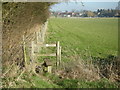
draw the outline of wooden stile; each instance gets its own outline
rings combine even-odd
[[[40,43],[34,44],[34,41],[32,41],[31,44],[31,59],[34,60],[34,56],[56,56],[56,66],[59,66],[61,63],[61,48],[59,40],[56,44],[42,44]],[[35,46],[40,47],[56,47],[56,53],[48,54],[37,54],[37,51],[35,51]]]

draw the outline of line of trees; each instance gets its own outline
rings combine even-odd
[[[108,10],[102,9],[98,10],[100,9],[97,10],[98,17],[110,17],[119,16],[119,12],[120,14],[119,10],[107,9]]]
[[[102,9],[98,9],[98,10],[93,12],[91,11],[83,11],[82,17],[119,17],[120,15],[120,10],[116,10],[115,8],[115,10],[111,9],[106,9],[108,10]]]

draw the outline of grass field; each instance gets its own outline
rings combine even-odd
[[[76,65],[79,65],[77,62],[78,59],[78,61],[82,60],[86,62],[93,60],[99,61],[99,60],[95,58],[99,58],[105,61],[109,60],[108,56],[117,56],[118,50],[118,19],[116,18],[50,18],[48,22],[48,27],[46,35],[45,43],[49,43],[48,44],[52,43],[56,43],[56,41],[60,41],[60,45],[62,46],[62,59],[63,65],[62,67],[65,67],[64,64],[67,65],[68,69],[65,70],[71,70],[71,69],[75,70]],[[86,80],[87,76],[83,77],[84,78],[80,77],[77,79],[69,78],[68,80],[67,78],[61,79],[56,75],[55,76],[51,75],[52,76],[48,77],[53,83],[63,88],[105,88],[109,88],[118,87],[118,84],[114,82],[109,81],[106,77],[106,79],[102,78],[98,80],[93,80],[93,78],[90,79],[94,81]],[[81,74],[83,76],[87,74],[90,78],[90,75],[87,71],[85,74],[84,70],[86,70],[87,69],[86,66],[91,64],[87,64],[84,69],[84,67],[81,66],[85,64],[83,63],[81,63],[79,68],[77,69],[83,70],[83,72],[79,73],[78,76]],[[56,49],[52,47],[50,48],[43,48],[40,53],[52,53],[56,51]],[[55,64],[56,60],[55,57],[50,57],[50,60],[54,62]],[[38,57],[38,60],[41,61],[47,57]],[[90,73],[92,73],[92,77],[96,76],[97,75],[93,75],[94,71]],[[88,67],[88,72],[90,69],[91,71],[91,67]],[[58,69],[63,71],[63,68],[62,69]],[[71,62],[73,63],[68,63]],[[76,59],[76,63],[75,61]]]
[[[110,55],[117,56],[118,46],[118,19],[116,18],[52,18],[48,20],[50,21],[49,22],[48,29],[46,36],[46,43],[53,43],[56,41],[60,41],[60,43],[62,47],[62,59],[66,61],[69,60],[76,55],[77,55],[83,58],[92,56],[93,57],[99,57],[104,58],[109,56]]]
[[[71,67],[75,72],[75,68],[79,71],[81,70],[82,71],[76,75],[81,76],[79,75],[83,76],[76,79],[70,78],[62,78],[62,79],[59,77],[60,75],[52,73],[53,74],[48,73],[44,73],[39,76],[39,77],[34,75],[34,74],[30,77],[28,79],[29,74],[27,74],[23,75],[23,78],[28,82],[16,82],[18,87],[22,87],[41,88],[116,88],[118,87],[118,83],[117,82],[113,82],[106,78],[102,78],[93,80],[95,75],[93,71],[91,72],[90,73],[88,72],[92,70],[88,66],[88,68],[82,66],[85,63],[78,64],[77,62],[77,58],[78,60],[82,58],[82,59],[87,60],[92,58],[89,57],[97,57],[104,58],[109,56],[110,55],[117,56],[118,42],[118,24],[117,19],[113,18],[100,18],[96,19],[90,18],[81,18],[77,19],[73,18],[50,18],[48,24],[48,30],[47,30],[45,43],[56,43],[56,41],[60,41],[60,43],[62,47],[62,62],[63,60],[66,64],[67,70],[70,71],[66,73],[71,74]],[[51,53],[55,52],[56,49],[52,47],[53,48],[43,48],[40,53]],[[41,63],[43,60],[43,58],[47,58],[45,57],[38,57],[38,59]],[[74,63],[68,63],[69,61],[73,61],[71,60],[76,60],[76,62]],[[76,67],[76,65],[78,65],[80,66],[80,68],[76,68]],[[63,71],[63,67],[61,70],[61,68],[57,70]],[[55,66],[51,69],[56,70]],[[86,79],[90,76],[90,80]],[[56,61],[55,59],[49,59],[51,60]],[[92,68],[94,71],[95,69]],[[66,71],[62,72],[65,73],[65,72]],[[86,72],[84,71],[87,70]],[[91,76],[92,74],[92,78]],[[32,81],[31,79],[32,77]]]

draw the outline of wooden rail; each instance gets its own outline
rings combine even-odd
[[[56,44],[37,44],[39,46],[40,45],[40,47],[56,47]]]
[[[61,48],[59,40],[56,44],[43,44],[39,43],[35,44],[33,41],[31,44],[31,49],[32,47],[31,51],[31,55],[33,56],[30,56],[34,59],[35,56],[52,56],[56,57],[56,66],[60,65],[61,61]],[[38,47],[56,47],[56,52],[55,53],[47,54],[38,54],[36,50],[35,52],[35,46]]]
[[[52,53],[54,54],[39,54],[36,56],[56,56],[56,53]]]

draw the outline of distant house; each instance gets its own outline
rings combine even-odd
[[[71,15],[67,15],[67,17],[71,17]]]
[[[68,12],[67,15],[67,16],[72,17],[73,15],[73,13],[72,12]]]
[[[67,16],[65,12],[61,13],[60,12],[59,16],[64,17],[66,17]]]
[[[115,15],[115,17],[120,17],[120,13],[117,12]]]
[[[83,13],[75,12],[57,12],[55,13],[51,13],[51,16],[55,16],[58,17],[56,16],[61,17],[78,17],[82,16]]]
[[[65,17],[72,17],[76,14],[72,12],[63,12],[65,13],[60,13],[59,17],[60,16]]]

